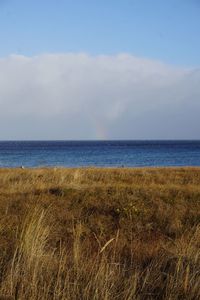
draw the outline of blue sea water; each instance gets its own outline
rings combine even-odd
[[[0,141],[0,167],[18,167],[22,165],[26,167],[58,166],[69,167],[91,166],[110,167],[118,167],[122,166],[127,167],[162,166],[200,166],[200,141],[6,141]]]

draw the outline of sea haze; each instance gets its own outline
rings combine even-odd
[[[54,166],[73,167],[89,166],[112,167],[118,167],[122,166],[127,167],[162,166],[200,166],[200,141],[0,141],[0,167],[17,167],[21,166],[30,167]]]

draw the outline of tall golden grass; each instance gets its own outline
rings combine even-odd
[[[0,299],[18,299],[22,300],[31,299],[52,299],[57,300],[74,299],[117,299],[136,300],[145,299],[200,299],[200,168],[110,169],[81,168],[83,169],[32,169],[0,169]]]

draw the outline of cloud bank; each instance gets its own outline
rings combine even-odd
[[[48,54],[35,57],[29,57],[14,55],[0,59],[0,139],[114,139],[200,139],[200,70],[177,67],[173,67],[162,63],[125,54],[110,56],[92,56],[84,54],[66,53],[68,54]]]

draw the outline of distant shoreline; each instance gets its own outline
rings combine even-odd
[[[122,167],[114,166],[116,167],[110,166],[106,167],[96,166],[76,166],[74,167],[58,166],[59,167],[55,166],[56,167],[51,166],[31,167],[23,167],[23,169],[20,165],[19,167],[0,167],[0,171],[3,170],[21,170],[23,171],[28,170],[32,171],[30,170],[79,170],[77,169],[84,170],[123,170],[121,171],[130,170],[159,170],[168,169],[166,170],[173,169],[173,170],[180,169],[200,169],[200,166],[150,166],[132,167],[124,166],[126,167]]]

